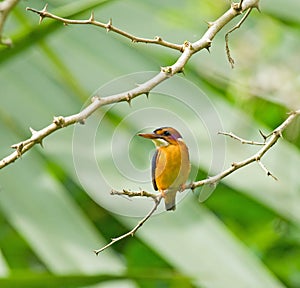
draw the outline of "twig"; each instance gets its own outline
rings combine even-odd
[[[197,181],[185,186],[183,190],[191,189],[193,190],[198,187],[205,185],[216,185],[219,181],[235,171],[251,163],[256,161],[265,172],[266,172],[267,176],[271,176],[274,180],[278,180],[264,165],[261,161],[261,159],[266,152],[276,143],[281,136],[286,127],[300,114],[300,110],[291,113],[287,119],[271,133],[269,138],[265,140],[270,139],[264,143],[262,143],[245,140],[231,133],[222,132],[218,134],[229,136],[246,144],[257,145],[264,145],[257,153],[243,161],[239,162],[232,163],[231,167],[216,175],[203,180]],[[126,190],[119,191],[113,190],[111,192],[112,195],[125,195],[129,197],[149,197],[153,199],[155,203],[153,208],[149,212],[133,229],[126,233],[116,238],[113,238],[110,243],[99,249],[94,251],[97,255],[115,243],[123,239],[134,235],[139,228],[151,217],[163,198],[162,194],[153,194],[146,191],[142,191],[134,192]]]
[[[0,161],[0,169],[13,162],[36,144],[42,144],[43,139],[55,131],[73,124],[78,123],[83,124],[88,117],[96,111],[99,107],[123,101],[130,103],[132,99],[142,94],[148,95],[153,88],[165,80],[179,72],[183,71],[185,65],[192,55],[204,48],[208,49],[217,33],[228,23],[239,14],[247,10],[247,12],[238,25],[229,31],[226,35],[226,44],[229,52],[228,41],[228,35],[242,24],[248,16],[252,8],[256,8],[258,1],[242,0],[238,3],[238,6],[234,5],[230,9],[214,22],[210,22],[208,29],[201,39],[193,43],[186,42],[182,45],[173,44],[165,41],[158,37],[154,39],[147,39],[136,37],[113,26],[111,20],[106,24],[94,20],[93,12],[88,20],[70,20],[59,17],[47,12],[47,7],[40,11],[30,8],[27,9],[40,15],[40,20],[46,17],[60,21],[66,24],[89,24],[98,26],[104,28],[108,31],[113,31],[135,42],[140,42],[157,44],[181,51],[182,53],[175,63],[171,66],[163,67],[157,75],[135,88],[118,94],[109,96],[105,98],[94,97],[91,104],[89,105],[79,113],[66,117],[55,117],[52,123],[46,127],[38,131],[31,128],[32,137],[11,146],[17,150]],[[227,135],[244,143],[255,145],[261,145],[262,147],[256,154],[240,162],[233,163],[231,167],[216,175],[203,180],[197,181],[185,186],[185,189],[193,189],[208,184],[215,184],[225,177],[237,170],[251,163],[256,161],[268,175],[278,179],[267,170],[260,160],[268,150],[277,142],[285,128],[300,114],[300,110],[292,113],[280,126],[275,129],[269,137],[264,137],[266,143],[262,143],[245,140],[232,134],[223,132],[222,134]],[[116,238],[113,238],[109,244],[95,251],[97,255],[102,251],[111,246],[115,243],[127,237],[134,235],[137,231],[153,214],[162,200],[162,194],[156,195],[144,191],[136,192],[125,191],[121,192],[113,190],[111,194],[118,195],[125,195],[129,197],[134,197],[138,196],[145,197],[151,197],[154,201],[154,206],[142,220],[130,231]]]
[[[10,12],[19,1],[20,0],[7,0],[0,2],[0,44],[2,44],[10,47],[11,45],[12,47],[12,42],[9,38],[5,39],[3,39],[3,30],[4,24]]]
[[[33,133],[31,137],[12,146],[17,151],[15,151],[0,161],[0,169],[12,163],[36,144],[42,143],[43,139],[57,130],[66,127],[75,123],[84,123],[86,119],[98,109],[103,106],[119,102],[126,101],[130,104],[132,99],[140,95],[145,94],[148,96],[149,92],[155,87],[164,81],[176,74],[183,71],[185,65],[193,55],[203,49],[208,49],[217,33],[234,18],[241,13],[232,7],[215,21],[211,22],[205,34],[197,41],[193,43],[186,41],[184,43],[181,47],[182,53],[173,65],[166,67],[162,67],[160,72],[155,76],[137,87],[121,93],[105,97],[106,98],[95,97],[92,99],[92,103],[80,112],[76,114],[65,117],[61,116],[54,118],[59,121],[55,121],[46,127]],[[31,8],[26,8],[29,10],[36,13],[44,19],[47,15],[46,7],[41,11]],[[243,3],[243,11],[251,8],[255,1],[249,1]],[[64,22],[65,21],[79,21],[77,20],[68,20],[51,14],[53,19]],[[101,23],[100,27],[112,29],[111,23],[105,24]],[[87,21],[86,25],[91,21],[95,22],[93,14],[89,20],[78,20],[81,21]],[[119,31],[115,26],[115,31]],[[128,36],[121,34],[126,37]],[[160,42],[158,39],[156,41]]]
[[[153,214],[157,208],[161,201],[163,197],[162,194],[159,194],[155,196],[154,201],[154,205],[153,207],[144,218],[140,221],[138,223],[133,229],[126,233],[116,238],[112,238],[111,242],[99,249],[95,250],[94,251],[96,255],[113,245],[113,244],[130,236],[134,236],[134,235],[137,231]],[[134,192],[129,196],[128,191],[123,192],[125,193],[119,192],[118,196],[119,195],[126,195],[130,197],[141,196],[146,196],[143,192],[139,194],[138,196],[139,192]],[[148,196],[146,197],[153,197],[148,195],[150,195],[151,194],[147,192]]]
[[[274,130],[272,132],[268,138],[267,138],[265,143],[259,151],[252,156],[242,161],[232,163],[231,167],[216,175],[203,180],[197,181],[190,184],[186,186],[186,189],[194,189],[201,186],[209,184],[215,184],[230,174],[243,167],[249,164],[257,161],[261,168],[266,172],[269,177],[270,175],[273,179],[277,180],[277,178],[269,171],[267,169],[260,161],[264,155],[278,140],[282,135],[283,132],[298,115],[300,115],[300,108],[299,110],[292,112],[285,121]]]
[[[237,25],[236,25],[225,34],[225,44],[226,52],[228,60],[231,65],[232,68],[234,68],[234,60],[231,56],[229,45],[229,34],[233,32],[235,30],[239,28],[249,15],[251,13],[252,9],[253,8],[249,8],[246,13],[243,17],[238,23]]]
[[[113,195],[123,195],[127,196],[131,198],[132,197],[145,197],[152,198],[155,202],[158,195],[156,194],[150,193],[144,190],[136,192],[130,191],[123,189],[122,191],[112,190],[110,194]]]
[[[267,176],[271,176],[273,179],[277,181],[279,179],[273,175],[266,167],[261,161],[262,160],[257,160],[257,162],[259,165],[263,170],[264,171],[266,172]]]
[[[239,0],[241,1],[238,3],[238,9],[242,9],[243,0]]]
[[[40,19],[39,23],[41,23],[44,18],[50,18],[61,22],[65,25],[92,25],[97,26],[103,28],[108,32],[112,31],[125,37],[129,39],[135,43],[141,42],[139,43],[146,43],[155,44],[163,46],[183,52],[183,45],[176,44],[163,40],[161,37],[157,36],[153,39],[142,38],[135,36],[116,27],[112,25],[112,19],[109,20],[108,23],[103,23],[95,20],[93,11],[91,14],[90,18],[86,20],[75,20],[63,18],[55,15],[47,11],[48,3],[42,10],[38,10],[33,8],[27,7],[26,10],[31,11],[40,15]]]
[[[232,6],[233,9],[236,9],[237,12],[241,13],[246,10],[247,10],[246,14],[243,17],[236,25],[225,34],[225,47],[228,60],[232,68],[234,68],[234,60],[231,56],[229,45],[229,34],[231,33],[240,27],[244,22],[247,18],[251,12],[253,8],[255,8],[259,11],[260,11],[259,6],[259,1],[261,0],[240,0],[240,2],[238,3],[233,3]],[[251,5],[248,4],[252,3],[251,4]]]
[[[246,140],[237,136],[231,132],[224,132],[221,131],[217,133],[219,134],[231,137],[232,138],[239,141],[243,144],[254,145],[261,146],[265,145],[265,142],[258,142],[250,140]]]

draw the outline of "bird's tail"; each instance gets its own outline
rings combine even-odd
[[[177,191],[176,190],[174,191],[170,190],[172,191],[168,191],[164,193],[165,207],[167,211],[169,211],[173,210],[173,212],[176,208],[176,195]]]

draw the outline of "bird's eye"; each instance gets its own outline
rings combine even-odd
[[[172,134],[168,131],[164,131],[163,134],[165,136],[170,136]]]

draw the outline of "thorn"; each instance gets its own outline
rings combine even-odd
[[[259,129],[259,132],[262,137],[263,137],[263,138],[265,142],[267,138],[265,134]]]
[[[48,4],[47,2],[44,7],[39,13],[40,17],[39,20],[39,24],[41,24],[41,23],[45,17],[45,13],[47,12]]]
[[[163,41],[161,37],[159,36],[155,36],[154,40],[155,38],[155,41],[160,42],[162,42]]]
[[[106,25],[106,30],[108,33],[111,29],[112,23],[112,18],[110,18],[110,19]]]
[[[91,101],[92,103],[96,101],[100,101],[102,99],[98,96],[93,96],[91,99]]]
[[[193,50],[192,44],[188,41],[186,41],[188,40],[184,41],[183,48],[184,51],[186,48],[190,48],[188,49]]]
[[[149,92],[145,92],[144,94],[146,95],[147,99],[149,99]]]
[[[238,3],[238,8],[241,9],[242,9],[243,0],[240,0],[239,5]]]
[[[31,127],[29,127],[29,129],[32,135],[33,135],[38,131],[35,130]]]
[[[43,142],[43,139],[37,139],[33,141],[36,141],[36,143],[40,144],[42,148],[44,148],[43,144],[42,140]],[[31,127],[29,127],[30,133],[31,131],[32,136],[38,132]]]
[[[268,137],[272,134],[274,134],[276,137],[283,138],[282,131],[277,129],[275,129]]]
[[[42,12],[47,12],[48,4],[47,2],[42,10]]]
[[[231,5],[232,9],[233,9],[237,12],[241,14],[242,13],[242,9],[241,5],[242,7],[241,3],[232,3]]]
[[[125,98],[130,107],[131,107],[131,105],[132,95],[129,93],[128,93]]]
[[[79,124],[84,125],[86,121],[86,119],[80,119],[78,122]]]
[[[278,178],[273,175],[265,166],[260,160],[261,159],[258,159],[256,160],[262,169],[266,172],[267,176],[271,176],[274,180],[278,181]]]
[[[280,130],[276,130],[278,129],[274,130],[273,132],[275,135],[280,137],[281,139],[283,135],[282,136],[282,131]]]
[[[170,66],[166,66],[168,67],[161,67],[161,72],[168,74],[171,74],[172,72],[172,67]]]
[[[288,112],[287,113],[288,116],[297,114],[297,112],[293,110]]]
[[[257,9],[259,13],[260,12],[261,12],[259,5],[259,0],[257,0],[256,3],[253,4],[252,7]]]
[[[18,155],[18,158],[22,156],[22,151],[24,146],[23,143],[21,143],[16,150]]]
[[[178,73],[182,73],[185,77],[185,74],[184,67],[179,71],[178,72]]]
[[[20,156],[21,158],[23,148],[24,146],[23,142],[17,144],[11,145],[11,148],[16,149],[16,151],[19,159]]]
[[[191,183],[190,188],[192,192],[193,194],[194,192],[197,187],[195,187],[194,183]]]
[[[89,19],[90,22],[93,22],[95,20],[94,15],[94,10],[93,12],[92,10],[91,15]]]
[[[206,41],[207,43],[205,48],[210,54],[210,49],[212,41],[213,40],[207,39]]]
[[[205,22],[208,26],[208,28],[211,28],[214,24],[214,22],[209,21],[205,21]]]
[[[270,134],[266,135],[259,129],[259,132],[262,137],[263,137],[264,141],[266,141],[273,133],[272,131]]]
[[[274,180],[278,181],[278,178],[272,174],[272,173],[268,171],[267,174],[267,176],[271,176]]]
[[[57,125],[57,126],[62,128],[64,126],[65,122],[65,121],[64,117],[60,116],[56,117],[53,117],[53,123]]]

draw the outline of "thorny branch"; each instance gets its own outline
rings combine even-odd
[[[121,192],[116,191],[112,191],[113,193],[111,194],[122,195],[126,195],[129,197],[134,197],[139,196],[143,197],[144,196],[153,198],[154,202],[154,206],[153,207],[144,218],[140,221],[138,223],[133,229],[126,233],[116,238],[112,238],[110,243],[97,250],[93,250],[97,256],[98,254],[114,244],[115,243],[126,238],[130,236],[134,236],[134,235],[139,228],[151,217],[156,210],[160,203],[163,197],[161,194],[156,195],[144,191],[138,192],[132,192],[124,190]]]
[[[12,43],[10,39],[9,38],[5,39],[3,37],[3,28],[8,15],[9,15],[10,12],[19,1],[20,0],[5,0],[0,3],[0,44],[2,44],[8,46],[12,46]]]
[[[217,133],[220,134],[231,137],[232,138],[239,141],[243,144],[256,145],[261,146],[265,145],[265,140],[267,139],[264,139],[264,142],[258,142],[250,140],[246,140],[233,134],[232,132],[224,132],[221,131]]]
[[[157,199],[157,194],[150,193],[144,190],[136,192],[130,191],[123,189],[122,191],[112,190],[110,194],[113,195],[123,195],[127,196],[131,198],[132,197],[145,197],[152,198],[155,202]]]
[[[216,175],[203,180],[191,183],[185,186],[184,190],[192,189],[193,190],[200,186],[209,185],[216,185],[219,181],[235,171],[251,163],[256,162],[258,163],[260,167],[264,170],[267,176],[271,176],[274,180],[278,180],[265,166],[261,161],[261,160],[264,155],[278,140],[282,135],[283,132],[286,128],[300,113],[300,109],[296,111],[291,113],[290,113],[289,117],[279,126],[274,130],[267,136],[262,135],[264,139],[264,143],[246,140],[241,138],[237,136],[232,133],[222,132],[218,133],[230,137],[241,142],[242,144],[257,145],[263,146],[257,153],[250,157],[240,162],[232,163],[231,167]],[[162,194],[154,194],[144,191],[137,192],[133,192],[125,190],[121,191],[112,190],[111,193],[113,195],[125,195],[129,197],[151,197],[154,201],[154,206],[146,216],[130,231],[116,238],[113,238],[110,243],[99,249],[94,251],[97,255],[104,250],[111,246],[115,243],[127,237],[132,236],[136,233],[139,228],[150,218],[157,208],[162,198]]]
[[[46,17],[51,17],[58,21],[69,24],[80,24],[73,21],[81,21],[81,24],[91,24],[97,22],[99,27],[114,31],[132,40],[137,39],[141,42],[157,44],[182,51],[182,53],[174,64],[166,67],[162,67],[160,72],[155,76],[137,87],[121,93],[101,98],[98,96],[92,98],[92,103],[85,108],[79,113],[65,117],[61,116],[55,117],[52,123],[46,127],[37,131],[30,129],[32,136],[26,140],[20,142],[11,146],[17,150],[12,153],[0,161],[0,169],[12,163],[37,144],[42,144],[43,139],[58,130],[76,123],[84,123],[86,119],[98,109],[105,105],[109,105],[114,103],[126,101],[130,104],[132,99],[143,94],[147,96],[152,89],[164,81],[178,73],[183,71],[185,65],[193,55],[203,49],[209,49],[214,38],[220,30],[234,18],[249,9],[257,7],[258,0],[245,0],[237,5],[232,5],[229,10],[213,22],[210,22],[207,30],[199,40],[193,43],[186,41],[180,47],[167,44],[161,38],[157,38],[152,42],[147,42],[148,39],[138,38],[112,26],[111,22],[105,24],[95,21],[93,13],[89,20],[70,20],[59,17],[47,12],[46,6],[41,11],[31,8],[26,8],[29,10],[40,15],[40,20]]]
[[[216,175],[203,180],[197,181],[190,184],[186,186],[186,189],[194,189],[201,186],[211,184],[215,184],[219,182],[219,181],[235,171],[251,163],[256,162],[259,164],[262,169],[266,172],[267,176],[271,176],[273,179],[277,180],[277,178],[262,164],[261,159],[265,154],[278,140],[282,135],[283,132],[300,113],[300,108],[299,110],[291,112],[287,119],[267,136],[264,136],[265,143],[264,144],[259,151],[252,156],[242,161],[232,163],[230,167],[222,172]],[[233,133],[226,133],[222,132],[221,134],[227,135],[238,140],[242,143],[244,141],[248,144],[256,145],[255,142],[251,143],[251,141],[244,140],[232,134]]]
[[[97,26],[103,28],[108,32],[112,31],[125,37],[129,39],[135,43],[141,42],[139,43],[146,43],[155,44],[163,46],[183,52],[184,46],[165,41],[161,37],[157,36],[153,39],[148,39],[135,36],[116,27],[112,25],[112,19],[109,20],[108,23],[103,23],[95,20],[93,11],[91,14],[90,18],[86,20],[73,20],[60,17],[48,12],[47,9],[48,5],[46,4],[44,8],[40,11],[33,8],[27,7],[26,9],[40,15],[40,24],[44,18],[50,18],[61,22],[65,25],[72,25],[76,24],[83,25],[92,25]]]
[[[45,18],[51,18],[55,20],[60,21],[66,25],[71,24],[88,24],[97,26],[124,36],[134,42],[139,42],[155,44],[163,46],[180,51],[182,54],[172,66],[166,67],[162,67],[160,72],[154,77],[135,88],[125,92],[103,98],[96,96],[92,98],[92,103],[80,112],[71,116],[63,117],[55,117],[52,123],[46,127],[38,131],[30,128],[32,136],[26,140],[20,142],[11,146],[17,150],[0,161],[0,169],[12,163],[36,144],[42,144],[43,139],[57,130],[76,123],[84,124],[85,120],[99,108],[102,106],[124,101],[130,103],[132,99],[140,95],[144,94],[148,95],[153,88],[165,80],[179,72],[183,71],[185,65],[192,55],[203,49],[209,49],[213,39],[222,28],[234,18],[245,11],[247,11],[239,23],[228,32],[225,37],[226,43],[226,50],[229,62],[233,65],[233,59],[231,58],[228,43],[228,35],[241,26],[248,16],[253,8],[258,8],[258,4],[259,0],[240,0],[240,3],[233,3],[230,9],[214,22],[209,22],[208,29],[201,39],[193,43],[185,42],[181,45],[175,44],[165,41],[159,37],[152,39],[148,39],[137,37],[119,29],[113,25],[111,20],[106,24],[95,20],[93,12],[88,20],[72,20],[59,17],[47,11],[47,5],[41,11],[31,8],[26,9],[40,15],[40,22]],[[265,153],[277,142],[285,128],[300,114],[300,110],[291,113],[288,118],[269,135],[265,137],[262,133],[265,142],[248,141],[237,136],[232,133],[220,132],[220,133],[239,141],[243,144],[259,145],[263,147],[257,153],[243,161],[232,163],[231,167],[216,175],[209,178],[191,183],[185,186],[185,189],[194,189],[201,186],[215,184],[225,177],[237,170],[253,162],[257,162],[267,175],[277,179],[263,164],[261,160]],[[145,191],[135,192],[124,190],[120,192],[113,189],[111,195],[125,195],[129,197],[148,197],[152,198],[154,202],[154,206],[142,220],[130,231],[116,238],[113,238],[110,243],[99,249],[94,251],[97,255],[115,243],[123,239],[134,235],[141,226],[153,215],[161,201],[163,196],[160,194],[156,195]],[[0,36],[3,22],[0,18]],[[0,4],[16,2],[7,0]],[[0,6],[0,11],[3,17],[3,6]]]
[[[225,34],[225,44],[226,52],[228,60],[231,65],[232,68],[234,68],[234,60],[231,56],[229,45],[229,34],[241,27],[241,26],[250,14],[253,8],[256,8],[260,12],[259,7],[258,5],[259,1],[255,1],[257,2],[249,8],[241,20],[231,29]],[[241,12],[243,11],[242,6],[243,8],[243,0],[242,0],[238,3],[234,3],[232,4],[235,8],[236,9],[241,11]]]

